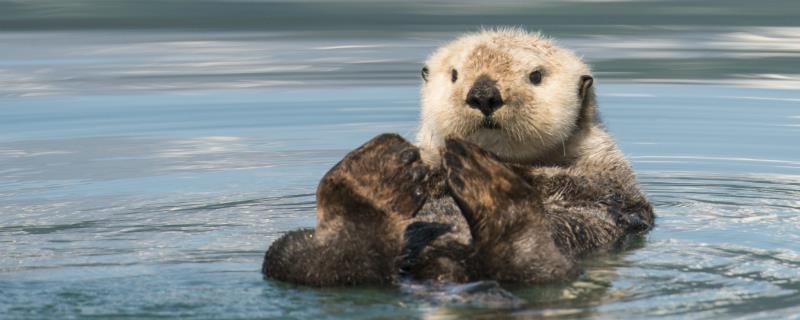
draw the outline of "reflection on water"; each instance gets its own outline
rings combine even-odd
[[[766,318],[795,316],[800,313],[800,157],[795,146],[800,134],[800,45],[795,1],[775,1],[768,5],[747,1],[576,1],[431,3],[427,2],[119,1],[0,1],[0,253],[0,313],[9,318],[123,317],[368,318],[381,316],[441,319],[468,317],[641,318],[659,316],[700,318],[738,316]],[[603,119],[631,159],[659,217],[655,231],[630,243],[631,250],[600,255],[586,261],[586,273],[577,281],[557,285],[504,288],[522,300],[504,300],[506,292],[486,283],[438,287],[409,284],[401,288],[313,289],[262,280],[258,271],[264,249],[286,230],[315,225],[314,190],[320,176],[349,150],[379,133],[392,131],[413,138],[418,116],[418,72],[429,51],[460,32],[497,24],[523,25],[546,32],[586,57],[595,67]]]
[[[0,96],[23,96],[108,93],[123,91],[132,92],[250,89],[362,86],[416,85],[421,62],[435,48],[458,33],[454,32],[376,34],[328,37],[313,33],[294,31],[165,32],[151,33],[115,30],[111,31],[10,32],[0,33],[0,41],[12,49],[5,52],[0,63]],[[596,74],[604,79],[645,83],[723,84],[752,87],[794,89],[800,84],[800,70],[788,67],[800,59],[800,27],[756,27],[702,28],[672,27],[654,34],[642,30],[599,35],[567,33],[559,37],[559,41],[583,55],[595,66]],[[54,51],[60,52],[58,57],[49,56]],[[478,28],[463,28],[472,32]]]

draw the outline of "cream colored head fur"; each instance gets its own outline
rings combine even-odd
[[[552,41],[537,33],[529,33],[520,29],[510,28],[487,30],[465,35],[440,48],[427,60],[423,74],[426,79],[421,90],[422,122],[417,138],[419,147],[423,150],[423,158],[430,164],[438,164],[445,138],[456,137],[471,141],[496,154],[504,160],[523,163],[536,161],[557,151],[561,152],[567,140],[576,134],[583,101],[592,97],[588,91],[591,83],[589,67],[571,51],[557,47]],[[466,103],[467,94],[476,79],[484,74],[496,82],[504,104],[492,114],[491,118],[499,127],[487,129],[484,114]],[[534,84],[529,76],[535,71],[542,73],[541,83]]]

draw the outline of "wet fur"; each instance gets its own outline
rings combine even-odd
[[[652,209],[639,193],[625,194],[611,188],[615,182],[595,184],[588,180],[567,175],[547,177],[533,173],[526,167],[502,162],[497,157],[466,141],[453,139],[447,141],[441,169],[430,169],[420,160],[418,149],[397,135],[384,134],[352,152],[324,176],[318,189],[318,228],[290,232],[276,241],[266,253],[262,270],[267,277],[315,286],[374,284],[393,284],[402,276],[440,281],[462,282],[486,279],[520,283],[540,283],[571,279],[579,272],[576,262],[584,254],[609,247],[627,235],[640,233],[649,229],[652,222]]]
[[[464,37],[439,50],[429,60],[423,92],[423,119],[416,146],[393,134],[382,134],[349,154],[323,177],[317,192],[317,229],[290,232],[274,242],[265,256],[262,272],[270,278],[317,286],[395,283],[399,277],[459,282],[487,279],[519,283],[543,283],[570,279],[579,273],[578,260],[589,253],[605,250],[626,237],[648,231],[655,221],[651,206],[638,187],[632,169],[598,120],[589,68],[571,53],[538,36],[514,29],[487,31]],[[489,73],[496,80],[507,103],[493,115],[501,129],[479,129],[483,115],[463,103],[470,79]],[[532,68],[545,68],[545,79],[539,87],[518,80]],[[461,81],[452,82],[450,69],[458,67]]]

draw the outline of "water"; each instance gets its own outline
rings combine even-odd
[[[0,1],[0,318],[365,318],[559,317],[572,318],[668,317],[673,318],[797,318],[800,313],[800,134],[800,28],[796,17],[800,10],[793,0],[763,4],[740,1],[580,2],[494,3],[362,2],[96,1]],[[507,288],[524,302],[517,308],[499,309],[452,299],[452,288],[413,291],[388,288],[315,289],[263,280],[258,271],[264,250],[285,231],[314,225],[314,190],[321,175],[348,151],[381,132],[396,132],[413,139],[418,117],[418,71],[431,50],[461,32],[499,23],[525,25],[558,37],[560,43],[579,52],[594,66],[603,119],[631,160],[658,214],[657,226],[634,250],[597,256],[586,262],[586,272],[578,281],[557,285]]]

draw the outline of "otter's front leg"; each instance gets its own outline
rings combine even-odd
[[[394,281],[397,271],[395,259],[402,253],[402,233],[409,219],[414,216],[426,200],[428,190],[423,186],[429,171],[420,159],[419,150],[396,134],[384,134],[373,139],[350,153],[323,177],[317,189],[317,230],[303,230],[291,232],[276,241],[267,252],[262,270],[266,276],[292,282],[318,286],[369,284],[388,284]]]
[[[543,186],[539,189],[546,204],[555,208],[567,206],[569,207],[584,206],[586,210],[595,207],[593,211],[600,211],[613,219],[616,228],[626,234],[640,234],[652,228],[655,219],[652,206],[640,190],[633,173],[627,165],[608,163],[595,163],[563,168],[559,167],[535,167],[514,165],[510,167],[530,183]],[[610,168],[612,169],[599,171],[593,168]]]
[[[546,218],[540,194],[534,187],[493,156],[474,145],[460,140],[448,140],[443,158],[446,171],[448,188],[469,224],[476,250],[473,263],[477,273],[483,278],[489,278],[501,281],[534,283],[539,282],[546,282],[568,278],[576,274],[573,261],[559,250],[554,241],[550,224]]]

